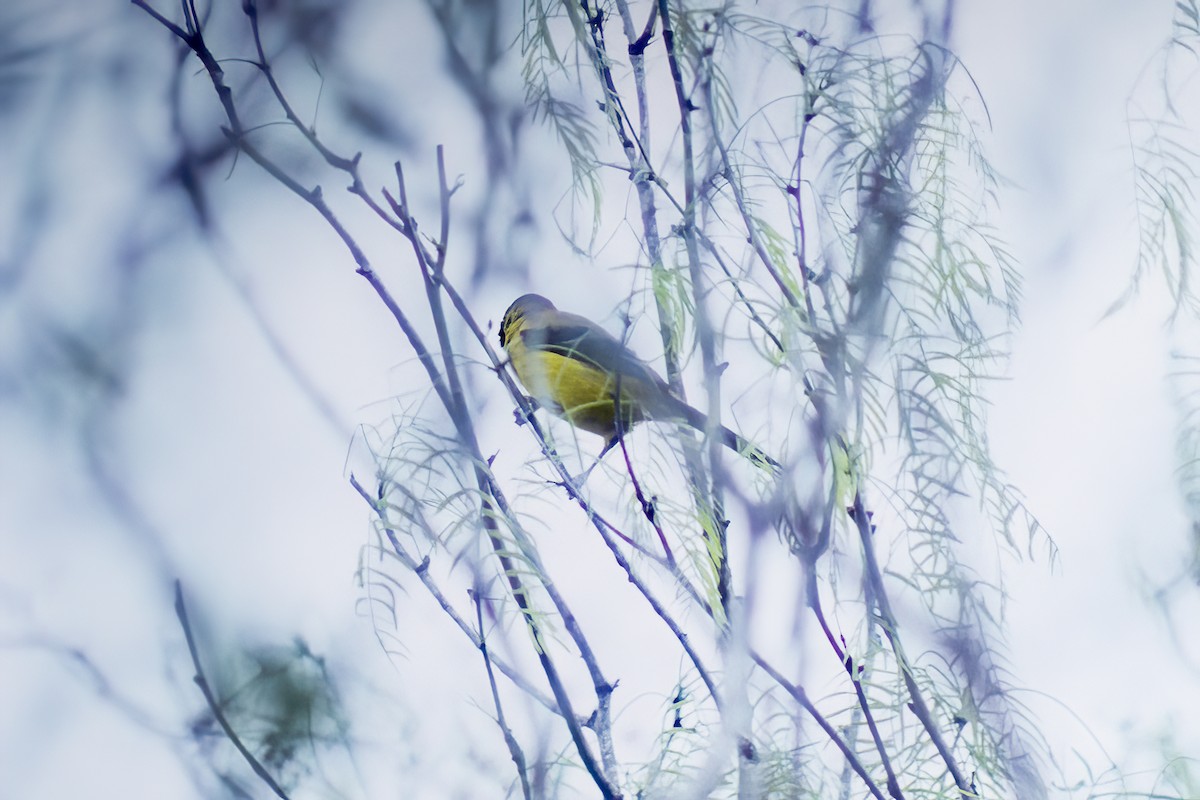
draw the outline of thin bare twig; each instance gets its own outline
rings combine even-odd
[[[892,611],[875,552],[871,520],[859,492],[854,495],[853,516],[863,548],[866,577],[873,591],[875,605],[882,620],[882,628],[890,643],[910,698],[909,707],[920,721],[946,766],[962,796],[967,798],[975,796],[970,784],[947,745],[917,683],[910,664],[896,635],[898,623]]]
[[[367,503],[378,518],[393,549],[392,553],[422,584],[446,614],[467,637],[477,649],[480,645],[477,636],[467,621],[462,617],[429,574],[427,558],[419,561],[404,549],[384,513],[383,486],[374,498],[361,484],[355,475],[350,475],[350,484]],[[527,681],[520,672],[494,654],[491,662],[519,688],[540,705],[556,715],[561,711],[552,698],[547,696]]]
[[[496,683],[484,632],[482,605],[478,591],[474,591],[470,593],[475,605],[480,652],[483,658],[496,713],[496,720],[503,733],[505,742],[515,766],[521,783],[523,796],[528,800],[532,797],[524,754],[519,743],[506,722],[502,704]]]
[[[806,591],[808,603],[829,643],[848,675],[854,688],[859,707],[864,716],[875,747],[887,775],[887,785],[889,794],[896,800],[900,800],[904,797],[886,745],[879,730],[862,682],[862,671],[864,667],[854,662],[853,658],[847,655],[830,628],[821,605],[815,570],[810,563],[805,563]]]
[[[705,282],[695,232],[695,214],[698,201],[691,114],[696,108],[684,90],[682,69],[675,46],[675,37],[668,0],[658,0],[659,16],[662,27],[662,39],[675,92],[680,119],[685,198],[682,222],[678,230],[684,241],[705,384],[708,423],[711,430],[707,431],[710,463],[719,463],[720,442],[713,434],[720,427],[720,371],[717,367],[713,327],[707,310]],[[732,597],[732,575],[726,538],[728,525],[724,515],[723,472],[715,471],[710,481],[698,462],[693,481],[696,500],[702,511],[712,522],[713,531],[706,531],[706,535],[716,537],[714,551],[717,555],[717,588],[726,625],[730,620],[728,611]]]
[[[211,712],[227,737],[258,777],[282,800],[288,800],[289,796],[262,764],[249,750],[241,740],[226,717],[204,673],[188,615],[180,581],[176,580],[174,584],[175,592],[175,611],[185,638],[195,671],[193,679],[200,689]]]
[[[750,654],[753,661],[769,675],[811,716],[838,748],[852,769],[863,781],[871,795],[878,800],[885,800],[882,791],[867,771],[858,756],[845,740],[810,700],[802,686],[791,682],[772,666],[759,654],[751,650]]]

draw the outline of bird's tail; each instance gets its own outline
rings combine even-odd
[[[719,436],[722,443],[736,453],[746,458],[760,468],[768,470],[776,474],[782,470],[780,463],[767,454],[760,448],[725,426],[717,426],[715,433]],[[704,433],[709,432],[709,422],[706,415],[682,401],[677,401],[676,412],[687,424]]]

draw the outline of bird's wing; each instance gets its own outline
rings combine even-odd
[[[618,340],[585,319],[576,322],[571,315],[561,313],[557,316],[566,320],[542,325],[527,325],[520,333],[527,348],[554,353],[587,363],[606,373],[616,373],[656,386],[663,384],[661,378],[647,365]]]

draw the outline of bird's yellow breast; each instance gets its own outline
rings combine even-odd
[[[521,381],[538,403],[582,429],[607,437],[613,437],[617,431],[614,409],[614,399],[617,389],[617,378],[585,362],[559,354],[517,346],[509,349],[513,367]],[[645,417],[631,391],[636,388],[634,379],[625,379],[621,384],[623,426],[627,428]]]

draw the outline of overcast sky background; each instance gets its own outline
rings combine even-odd
[[[392,323],[317,217],[242,161],[213,195],[221,213],[213,246],[188,231],[170,236],[184,203],[144,200],[169,150],[170,121],[161,98],[175,43],[132,5],[22,0],[0,11],[0,55],[32,41],[50,45],[30,59],[0,62],[0,435],[0,798],[199,796],[179,754],[189,749],[180,709],[202,710],[171,606],[169,576],[183,579],[214,640],[247,638],[286,645],[295,634],[356,679],[343,688],[366,737],[357,765],[332,768],[351,779],[347,795],[440,797],[492,784],[486,772],[499,742],[484,713],[460,701],[462,676],[478,673],[475,653],[419,623],[433,609],[416,597],[401,624],[409,658],[388,660],[356,607],[355,571],[370,530],[367,510],[346,484],[347,469],[363,470],[362,448],[350,445],[356,426],[387,422],[411,357]],[[1188,524],[1173,476],[1176,412],[1166,380],[1171,342],[1164,291],[1152,280],[1134,303],[1108,319],[1102,314],[1127,287],[1137,249],[1125,102],[1170,30],[1172,2],[959,3],[952,45],[970,70],[991,112],[991,161],[1005,177],[994,222],[1023,268],[1025,301],[1007,381],[995,386],[991,437],[996,455],[1060,549],[1053,569],[1043,555],[1006,573],[1010,671],[1060,752],[1108,753],[1123,766],[1157,769],[1154,742],[1169,736],[1180,753],[1200,758],[1200,604],[1194,584],[1172,597],[1173,633],[1147,595],[1179,573],[1188,553]],[[453,173],[480,174],[476,142],[457,128],[465,102],[442,80],[405,71],[400,53],[437,46],[422,12],[396,8],[365,14],[340,34],[362,44],[332,81],[370,77],[372,97],[420,103],[421,114],[395,117],[417,153],[444,142]],[[473,300],[479,319],[497,321],[512,297],[531,288],[514,272]],[[605,286],[598,301],[577,285],[561,287],[562,305],[597,316],[612,308],[625,286]],[[512,255],[565,252],[551,224],[543,222]],[[480,413],[504,443],[511,410],[498,395]],[[382,176],[392,155],[382,147],[366,156]],[[103,688],[68,648],[78,648],[103,675]],[[550,286],[558,270],[542,261],[532,278]],[[402,268],[389,264],[384,276],[404,287]],[[204,78],[195,78],[197,99],[212,94]],[[431,177],[427,155],[413,183]]]

